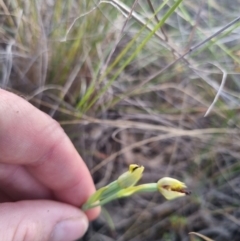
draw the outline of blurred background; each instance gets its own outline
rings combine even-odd
[[[240,240],[240,105],[240,23],[239,18],[240,1],[210,0],[193,1],[189,0],[94,0],[0,0],[0,87],[16,93],[23,97],[58,121],[69,136],[89,168],[95,183],[98,188],[108,184],[128,169],[129,164],[134,163],[145,166],[144,174],[140,183],[155,182],[166,175],[184,181],[192,192],[192,196],[166,201],[160,193],[136,195],[107,204],[99,218],[90,224],[89,232],[80,240],[87,241],[161,241]],[[189,232],[196,232],[205,236],[189,235]]]

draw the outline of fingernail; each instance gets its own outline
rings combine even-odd
[[[83,236],[86,231],[88,227],[88,222],[86,218],[84,217],[78,217],[80,218],[76,218],[64,220],[57,223],[54,229],[50,240],[53,241],[72,241],[77,239]]]

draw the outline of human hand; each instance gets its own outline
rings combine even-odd
[[[78,238],[84,234],[88,226],[88,219],[91,220],[97,217],[99,213],[99,209],[92,209],[84,214],[79,208],[95,190],[89,171],[69,139],[61,128],[58,123],[23,99],[9,92],[0,89],[0,203],[0,239],[6,241],[11,241],[15,240],[20,241],[48,241],[70,241]]]

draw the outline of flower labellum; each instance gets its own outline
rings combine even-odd
[[[187,191],[186,188],[187,188],[185,184],[181,182],[176,179],[168,177],[163,177],[165,178],[160,179],[157,184],[158,185],[158,189],[167,200],[175,199],[176,198],[187,195],[190,195],[191,192]]]

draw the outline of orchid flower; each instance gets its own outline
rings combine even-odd
[[[181,182],[176,179],[168,177],[164,177],[157,182],[158,189],[164,197],[168,200],[174,199],[183,196],[192,194],[191,193],[191,192],[186,190],[187,186],[182,182]]]
[[[168,200],[174,199],[180,197],[191,194],[186,189],[186,185],[182,182],[181,182],[176,179],[170,177],[166,177],[162,178],[156,183],[140,184],[142,185],[135,186],[142,176],[144,170],[144,166],[139,166],[135,164],[129,165],[129,170],[120,176],[117,180],[102,188],[96,191],[88,200],[83,206],[82,209],[85,210],[90,209],[97,206],[103,205],[113,200],[121,198],[130,196],[136,193],[143,192],[153,192],[158,191]]]

